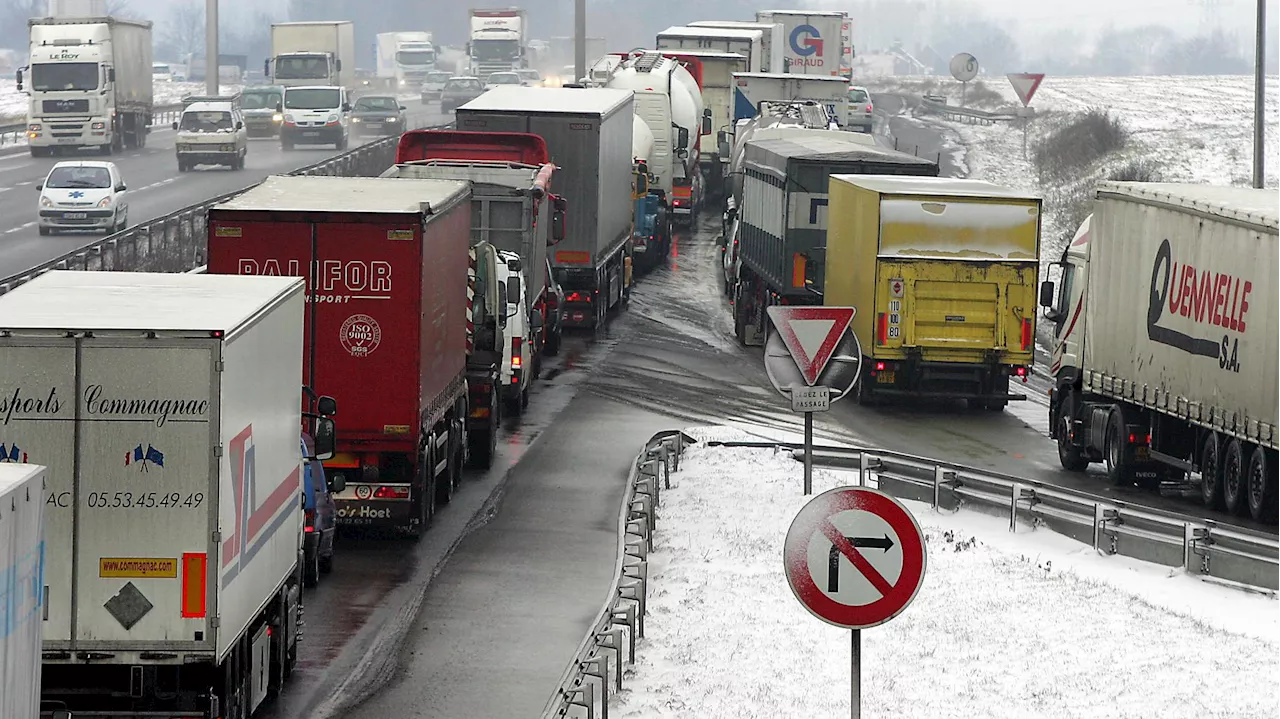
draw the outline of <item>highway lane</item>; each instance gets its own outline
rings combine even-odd
[[[256,183],[271,174],[279,174],[312,164],[339,153],[331,147],[303,147],[286,153],[275,140],[251,140],[245,170],[239,172],[217,167],[203,167],[189,173],[178,173],[174,151],[175,132],[167,128],[154,128],[146,147],[107,157],[86,153],[74,156],[32,159],[29,155],[0,156],[0,278],[13,275],[75,250],[102,237],[101,233],[80,232],[40,237],[36,225],[38,193],[35,189],[57,162],[78,158],[111,160],[119,166],[129,188],[129,224],[133,226],[212,197],[238,190]],[[415,101],[406,105],[410,110],[410,124],[427,125],[448,122],[451,118],[438,114],[438,105],[425,106]],[[361,143],[352,137],[352,146]]]

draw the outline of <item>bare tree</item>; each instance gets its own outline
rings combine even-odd
[[[8,0],[0,5],[0,47],[15,48],[25,48],[28,43],[27,19],[34,17],[41,17],[47,14],[47,0]]]
[[[163,37],[165,45],[179,54],[193,53],[198,55],[204,52],[205,32],[205,11],[202,3],[197,0],[181,0],[171,6]]]

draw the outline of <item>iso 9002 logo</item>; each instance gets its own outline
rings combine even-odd
[[[354,357],[362,358],[370,355],[379,346],[381,339],[381,327],[375,319],[365,314],[357,314],[348,318],[340,328],[340,340],[344,348]]]

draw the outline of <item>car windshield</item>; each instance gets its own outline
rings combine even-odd
[[[540,79],[540,73],[535,70],[527,70],[523,71],[519,71],[518,75],[525,80],[536,81]]]
[[[191,111],[183,113],[180,127],[181,131],[196,132],[228,132],[234,130],[231,113],[223,111]]]
[[[310,88],[308,89],[296,89],[286,91],[284,99],[284,107],[288,109],[315,110],[336,109],[340,106],[340,90],[327,88]]]
[[[489,76],[488,81],[489,84],[519,84],[522,82],[520,76],[515,73],[494,73]]]
[[[277,105],[281,104],[282,98],[280,92],[246,92],[241,95],[241,104],[243,109],[247,110],[270,109],[274,109]]]
[[[868,94],[864,91],[860,89],[849,89],[849,102],[858,103],[866,102],[869,98]]]
[[[153,65],[153,74],[170,74],[171,71],[168,65]]]
[[[383,111],[396,112],[399,108],[399,104],[397,99],[389,97],[366,97],[358,100],[354,106],[354,111]]]
[[[426,83],[447,83],[451,76],[447,73],[429,73],[426,77]]]
[[[473,90],[482,89],[482,86],[478,79],[467,78],[465,79],[452,79],[445,86],[444,90]]]
[[[109,170],[104,167],[56,167],[50,174],[45,184],[47,188],[107,188],[111,187]]]
[[[31,89],[38,91],[55,91],[72,90],[87,91],[97,89],[99,81],[99,66],[94,63],[39,63],[31,65]]]

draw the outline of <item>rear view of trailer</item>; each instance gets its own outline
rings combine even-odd
[[[39,715],[41,686],[41,612],[44,590],[44,541],[45,467],[13,462],[5,447],[0,449],[0,596],[4,609],[0,625],[0,716],[33,719]]]

